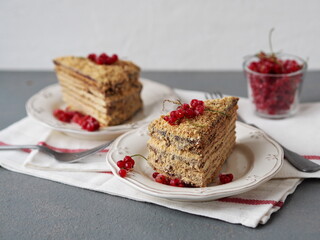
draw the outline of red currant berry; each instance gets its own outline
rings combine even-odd
[[[97,60],[97,63],[100,64],[106,64],[107,59],[109,58],[107,54],[105,53],[101,53],[103,54],[100,54]]]
[[[198,106],[198,100],[196,99],[192,99],[190,103],[190,105],[192,108],[196,108],[194,107]]]
[[[99,58],[100,57],[104,59],[109,58],[109,56],[105,53],[104,53],[100,54]]]
[[[178,119],[174,119],[170,117],[168,123],[171,125],[178,125],[180,123]]]
[[[178,119],[177,114],[177,112],[175,111],[171,111],[170,114],[171,119],[174,120]]]
[[[99,56],[96,60],[96,64],[103,65],[104,63],[104,59],[100,57]]]
[[[204,106],[204,101],[200,100],[198,100],[198,105]]]
[[[162,183],[163,181],[163,175],[159,174],[155,177],[155,181],[159,183]]]
[[[114,63],[114,61],[109,57],[107,58],[106,58],[104,63],[108,65],[110,65]]]
[[[182,118],[185,116],[185,110],[181,108],[177,110],[176,109],[176,114],[177,118],[181,119]]]
[[[204,105],[198,105],[196,106],[194,111],[196,116],[201,115],[204,111],[205,108]]]
[[[136,162],[132,159],[130,162],[131,162],[133,167],[134,167],[135,163]]]
[[[225,184],[231,182],[233,179],[233,174],[221,174],[220,173],[219,178],[221,184]]]
[[[96,54],[92,53],[88,55],[87,58],[94,62],[95,62],[97,57]]]
[[[190,109],[190,105],[188,104],[184,104],[180,107],[183,107],[181,108],[185,110]]]
[[[258,63],[256,62],[251,62],[248,67],[249,69],[253,71],[258,72]]]
[[[127,161],[126,163],[125,161],[125,167],[124,168],[128,170],[132,169],[134,165],[131,161]]]
[[[158,172],[154,172],[152,175],[153,178],[155,178],[160,174]]]
[[[56,109],[55,111],[54,109],[53,115],[59,120],[63,122],[67,122],[68,123],[70,122],[72,118],[72,114],[69,113],[60,109]]]
[[[167,116],[163,116],[163,119],[168,122],[170,120],[170,116],[166,115]]]
[[[168,180],[167,177],[161,174],[158,174],[155,179],[156,182],[163,184],[168,184]]]
[[[123,178],[126,177],[127,173],[128,172],[124,169],[120,169],[118,173],[120,176],[121,177]]]
[[[113,54],[110,59],[112,60],[112,63],[114,63],[118,60],[118,56],[115,54]]]
[[[171,179],[169,183],[169,185],[174,186],[179,186],[180,182],[181,181],[177,178],[173,178],[175,179]]]
[[[130,156],[125,156],[123,160],[124,162],[128,162],[133,161],[132,157]]]
[[[83,121],[81,123],[81,128],[88,131],[95,131],[99,129],[100,127],[100,125],[98,121],[94,118],[88,115],[86,115],[83,119]]]
[[[71,122],[77,123],[77,124],[81,125],[82,122],[84,118],[84,115],[79,112],[75,112],[73,115],[72,120],[71,118]]]
[[[195,115],[196,115],[194,110],[192,108],[188,108],[190,109],[185,110],[185,117],[190,119],[191,118],[195,117]]]
[[[125,162],[123,160],[119,160],[118,162],[117,160],[117,166],[120,168],[124,168],[125,166]]]

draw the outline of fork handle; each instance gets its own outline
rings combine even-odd
[[[4,146],[0,146],[0,150],[13,150],[28,149],[39,149],[39,146],[35,145],[8,145]]]
[[[297,169],[304,172],[315,172],[319,170],[320,170],[320,165],[316,164],[309,160],[286,148],[282,146],[284,153],[285,158]]]

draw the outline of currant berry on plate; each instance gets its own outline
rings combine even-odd
[[[93,117],[89,115],[85,115],[77,111],[72,111],[59,109],[55,109],[53,113],[54,117],[63,122],[70,123],[72,122],[77,124],[81,126],[82,129],[89,131],[97,131],[100,127],[100,123]]]

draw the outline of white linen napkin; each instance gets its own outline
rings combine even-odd
[[[256,227],[259,223],[263,224],[267,222],[272,213],[280,209],[288,195],[292,193],[301,181],[299,177],[320,177],[320,174],[310,175],[296,171],[291,172],[291,177],[298,177],[289,179],[277,179],[271,180],[248,192],[230,197],[208,202],[184,202],[174,201],[153,197],[142,193],[125,184],[112,175],[105,163],[105,153],[92,157],[93,161],[87,161],[71,167],[49,159],[36,151],[29,153],[22,151],[0,151],[0,165],[10,170],[75,186],[124,197],[134,200],[153,203],[193,214],[204,216],[250,227]],[[0,144],[36,144],[39,142],[45,142],[54,147],[68,149],[90,148],[102,143],[75,139],[69,137],[63,134],[57,133],[37,124],[36,122],[29,118],[25,118],[3,130],[0,133]],[[203,92],[177,90],[177,94],[185,101],[189,100],[193,98],[203,99]],[[304,104],[303,107],[312,108],[304,118],[307,119],[318,117],[320,113],[320,103],[314,103],[312,104]],[[243,112],[242,108],[247,108],[246,103],[247,99],[241,99],[239,112],[245,119],[258,125],[260,124],[254,121],[254,116],[249,117],[249,113]],[[297,149],[301,154],[319,156],[319,151],[315,143],[311,146],[308,146],[306,153],[303,147]],[[290,147],[294,150],[294,139],[286,139],[283,141],[287,144],[291,143]],[[304,140],[301,134],[296,140],[299,144],[304,145]],[[281,170],[278,177],[285,177],[288,170]],[[287,120],[292,122],[292,126],[297,132],[298,126],[294,126],[295,122],[293,118]],[[285,134],[289,128],[280,129],[278,135]],[[308,124],[309,133],[313,131],[314,125]],[[270,135],[280,141],[274,133],[270,131]],[[302,124],[298,120],[296,124]],[[264,125],[264,129],[269,131],[266,127]],[[283,166],[287,169],[288,165]],[[305,137],[311,136],[306,134]]]

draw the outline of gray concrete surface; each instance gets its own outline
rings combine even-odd
[[[100,239],[229,239],[320,239],[320,180],[316,179],[305,180],[297,189],[295,193],[288,198],[281,210],[273,214],[268,223],[253,229],[216,220],[189,214],[146,203],[137,202],[123,198],[78,188],[13,172],[0,168],[0,239]],[[47,85],[56,83],[55,75],[51,72],[0,72],[0,129],[7,127],[12,123],[26,116],[24,105],[28,98]],[[229,95],[246,96],[246,84],[242,73],[238,72],[144,72],[141,76],[175,87],[187,89],[207,91],[218,89]],[[302,101],[320,101],[320,72],[310,72],[307,76],[302,93]]]

